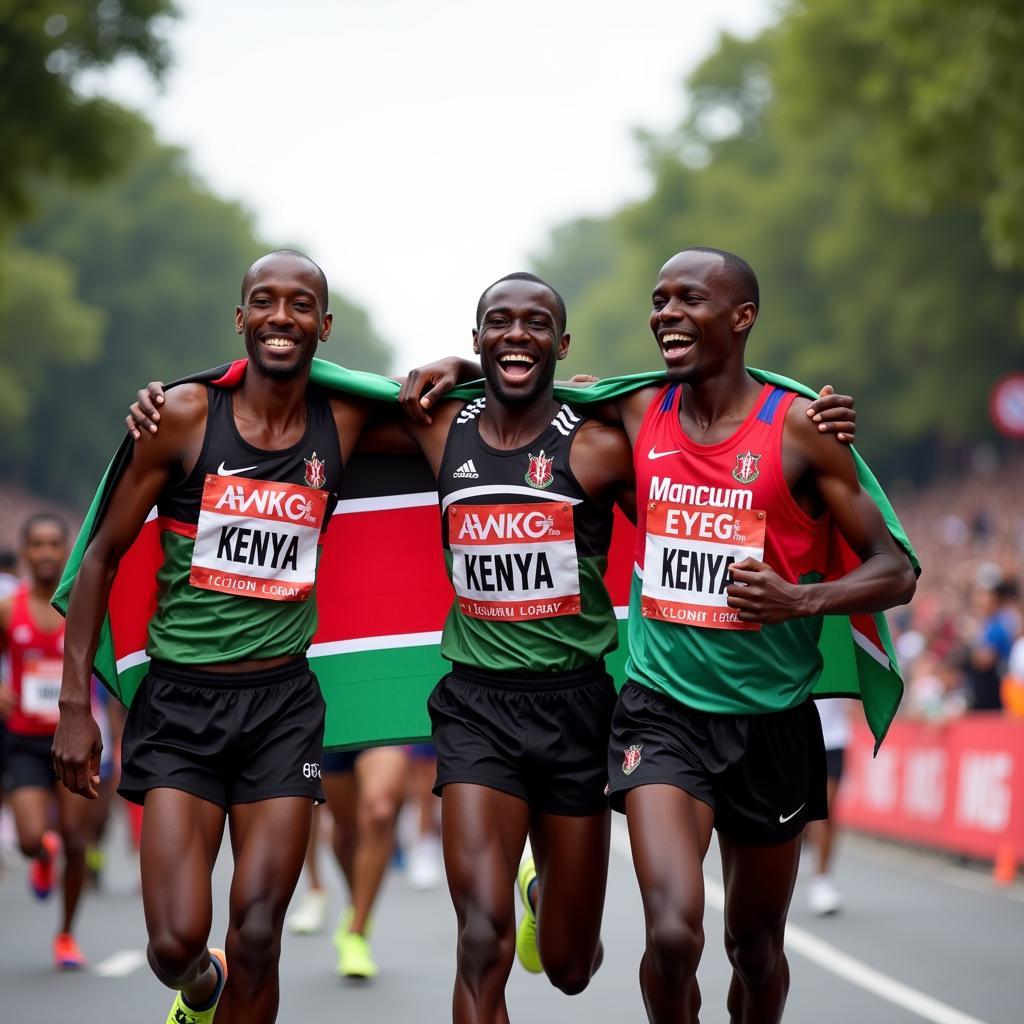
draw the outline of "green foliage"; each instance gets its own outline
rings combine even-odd
[[[139,59],[158,78],[169,62],[169,52],[159,33],[162,21],[176,13],[172,0],[103,0],[69,3],[59,0],[0,0],[0,124],[4,125],[6,143],[0,169],[0,230],[8,227],[12,218],[26,214],[29,205],[28,184],[32,177],[42,173],[93,180],[117,166],[131,150],[135,120],[124,110],[104,98],[84,96],[77,88],[83,73],[106,67],[119,58],[127,56]]]
[[[49,182],[33,195],[40,214],[16,233],[17,249],[8,250],[0,267],[7,283],[2,296],[13,296],[20,280],[32,281],[32,291],[0,304],[0,338],[18,357],[10,380],[0,380],[7,425],[20,429],[21,444],[0,451],[0,476],[17,476],[33,491],[78,501],[88,497],[123,431],[123,418],[138,389],[152,379],[167,380],[238,357],[245,350],[233,327],[242,274],[251,261],[269,248],[255,237],[250,214],[240,206],[213,195],[193,176],[181,151],[157,143],[148,127],[136,125],[138,154],[121,173],[90,189]],[[360,309],[337,293],[331,294],[336,320],[329,354],[347,365],[384,370],[390,354]]]
[[[762,308],[748,347],[749,363],[789,374],[815,386],[828,382],[855,395],[861,418],[860,448],[887,474],[925,472],[938,452],[991,435],[986,410],[989,388],[1002,371],[1024,364],[1024,345],[1014,315],[1024,283],[1024,273],[993,266],[987,206],[967,187],[922,204],[908,203],[896,188],[882,187],[875,154],[876,112],[843,96],[843,85],[886,74],[869,46],[858,49],[863,5],[827,0],[795,9],[779,25],[748,42],[724,36],[718,48],[690,78],[688,116],[672,133],[644,140],[652,177],[651,194],[606,218],[562,226],[537,264],[557,288],[569,281],[574,370],[611,374],[654,367],[661,363],[647,327],[650,292],[660,266],[675,252],[692,244],[736,250],[752,263],[761,281]],[[808,36],[801,22],[819,15],[819,7],[834,15],[828,32]],[[892,0],[887,8],[916,8],[916,0]],[[1017,90],[1018,107],[1024,110],[1024,92]]]

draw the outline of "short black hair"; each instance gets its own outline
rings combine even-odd
[[[560,335],[565,333],[567,322],[567,312],[564,300],[558,291],[546,281],[529,272],[514,272],[495,281],[482,292],[478,301],[476,313],[476,324],[479,328],[486,305],[486,298],[490,291],[498,285],[508,281],[525,281],[541,285],[552,293],[554,297],[560,320],[558,327]]]
[[[752,302],[759,310],[759,284],[755,273],[747,261],[734,253],[711,247],[693,246],[683,250],[683,252],[697,252],[715,254],[723,259],[722,273],[729,283],[739,303]]]
[[[7,547],[0,550],[0,572],[9,572],[16,569],[18,564],[18,558],[15,552]]]
[[[272,251],[261,256],[250,265],[243,276],[241,287],[241,303],[245,304],[252,272],[256,264],[269,257],[283,255],[296,257],[308,263],[315,271],[319,284],[319,295],[322,311],[327,312],[329,304],[329,286],[325,273],[319,265],[306,254],[292,248],[280,248]]]
[[[70,531],[68,524],[61,516],[53,513],[42,512],[31,515],[22,525],[21,534],[22,543],[27,544],[35,527],[45,523],[56,525],[59,529],[65,542],[69,539]]]

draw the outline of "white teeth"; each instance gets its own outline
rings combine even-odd
[[[662,343],[665,344],[678,342],[687,343],[694,341],[695,339],[691,336],[679,334],[670,334],[662,337]]]
[[[269,347],[280,348],[282,349],[292,347],[296,344],[293,340],[284,338],[266,338],[262,341]]]
[[[533,365],[535,361],[532,357],[524,353],[509,353],[500,357],[499,362],[503,364],[515,362],[520,363],[525,363],[529,365]]]

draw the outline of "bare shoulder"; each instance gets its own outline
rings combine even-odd
[[[785,442],[798,450],[811,466],[818,468],[839,469],[854,473],[854,462],[848,446],[838,441],[833,433],[822,433],[807,412],[813,401],[798,394],[791,404],[787,412],[784,435]]]
[[[160,408],[162,427],[193,424],[202,420],[208,412],[208,390],[206,385],[201,383],[187,383],[166,390],[164,402]]]
[[[586,453],[588,457],[607,458],[631,457],[631,445],[622,427],[610,425],[593,419],[587,419],[580,427],[577,434],[578,443]]]

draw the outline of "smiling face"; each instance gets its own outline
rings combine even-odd
[[[261,258],[247,271],[243,284],[242,304],[236,308],[236,328],[245,338],[246,350],[252,363],[265,375],[280,378],[294,377],[306,369],[315,355],[318,344],[329,337],[332,318],[327,311],[327,284],[317,266],[298,253],[277,252]]]
[[[568,352],[569,334],[564,332],[563,316],[554,293],[544,284],[526,280],[503,280],[491,287],[483,296],[478,327],[474,331],[474,352],[480,355],[483,373],[492,393],[504,404],[526,404],[551,389],[557,362]]]
[[[688,250],[674,256],[662,268],[652,298],[650,324],[672,382],[686,382],[701,379],[719,370],[738,356],[742,361],[743,343],[757,315],[757,305],[740,299],[735,286],[724,271],[724,258],[716,253]]]

